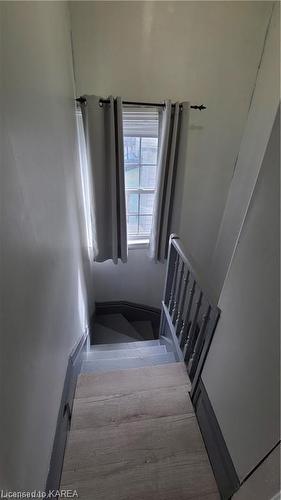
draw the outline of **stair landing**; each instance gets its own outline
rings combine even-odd
[[[71,428],[66,449],[61,484],[62,489],[76,489],[81,500],[187,500],[191,499],[218,500],[219,496],[208,458],[188,393],[190,386],[187,378],[186,369],[183,363],[172,363],[167,365],[151,366],[113,372],[79,375],[75,398]]]

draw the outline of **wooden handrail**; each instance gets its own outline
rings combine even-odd
[[[176,234],[171,234],[169,241],[169,249],[164,294],[162,305],[160,336],[168,337],[174,348],[174,353],[178,361],[184,361],[192,383],[191,397],[198,383],[220,313],[218,306],[212,297],[211,291],[197,271],[193,258],[187,253]]]
[[[199,286],[204,292],[204,294],[208,299],[210,303],[213,307],[217,307],[217,303],[214,298],[214,293],[211,289],[210,285],[208,285],[204,279],[200,274],[196,268],[196,265],[193,258],[183,246],[180,239],[175,233],[170,235],[169,243],[174,247],[184,263],[185,263],[190,270]]]

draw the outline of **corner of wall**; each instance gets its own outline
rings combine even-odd
[[[209,278],[212,283],[218,300],[239,238],[257,180],[278,108],[280,99],[279,79],[280,75],[280,2],[273,2],[261,54],[260,62],[257,69],[257,74],[250,102],[248,116],[235,165],[234,171],[222,217],[217,239],[211,261]]]

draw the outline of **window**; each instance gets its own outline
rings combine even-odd
[[[158,132],[159,126],[158,111],[149,109],[124,109],[123,114],[124,148],[125,172],[125,180],[128,240],[129,244],[136,242],[147,242],[149,238],[151,230],[153,209],[156,184],[156,177],[158,153]]]

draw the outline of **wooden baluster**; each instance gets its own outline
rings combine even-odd
[[[184,272],[184,268],[185,266],[183,261],[181,261],[181,265],[179,268],[179,275],[175,292],[175,298],[172,313],[172,320],[173,324],[175,324],[177,317],[179,309],[179,303],[182,290],[182,284]]]
[[[209,305],[208,304],[207,310],[203,316],[202,321],[201,327],[194,345],[193,351],[190,357],[188,368],[190,379],[192,380],[196,371],[198,363],[203,346],[205,339],[205,334],[208,322],[209,322],[211,310],[211,306]]]
[[[182,327],[184,322],[184,309],[187,293],[187,289],[189,281],[190,273],[191,272],[187,269],[185,278],[184,279],[184,284],[182,293],[180,303],[176,320],[175,331],[176,331],[176,335],[179,336]]]
[[[189,291],[189,296],[187,308],[182,327],[179,336],[179,343],[182,349],[183,345],[184,346],[186,339],[188,335],[189,323],[189,319],[192,306],[193,302],[193,298],[195,293],[196,287],[196,282],[194,279],[193,281],[190,292]]]
[[[183,320],[182,323],[181,328],[178,335],[178,339],[180,347],[182,347],[182,339],[183,339],[185,335],[186,327],[187,326],[185,320]]]
[[[165,326],[165,315],[163,309],[163,308],[162,306],[161,313],[160,321],[159,332],[159,337],[164,336],[165,329],[164,324]]]
[[[175,295],[175,290],[177,278],[177,276],[179,264],[180,259],[178,254],[177,254],[175,263],[174,267],[174,271],[172,284],[170,296],[168,310],[169,308],[169,313],[171,314],[174,305]]]
[[[164,302],[167,307],[168,307],[170,299],[172,286],[174,277],[174,273],[176,260],[178,256],[177,252],[174,246],[170,243],[168,259],[167,264],[167,271],[165,287],[164,298]]]
[[[220,314],[220,310],[216,307],[210,306],[211,308],[210,316],[205,330],[203,347],[200,353],[198,361],[195,367],[195,372],[193,376],[192,383],[191,398],[194,396],[196,389],[202,370],[205,361],[211,342]]]
[[[203,294],[201,290],[197,289],[197,294],[198,298],[194,301],[195,306],[195,310],[190,329],[189,328],[188,336],[185,343],[183,351],[184,358],[187,363],[188,363],[190,355],[192,351],[195,333],[196,331],[197,320],[202,301]]]

